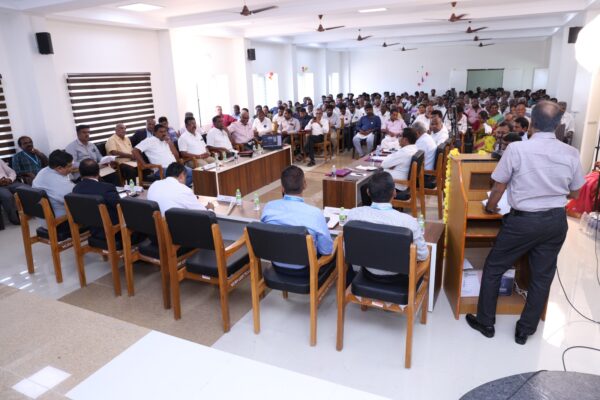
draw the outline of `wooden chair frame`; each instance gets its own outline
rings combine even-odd
[[[116,235],[120,230],[120,224],[113,225],[107,208],[105,204],[98,205],[107,244],[108,250],[103,249],[90,246],[88,243],[82,246],[79,233],[81,226],[74,222],[72,215],[66,202],[65,206],[72,236],[74,242],[73,246],[76,257],[78,268],[80,284],[81,288],[87,286],[84,261],[84,255],[88,253],[93,253],[100,254],[105,260],[107,257],[110,262],[111,266],[115,296],[121,296],[121,285],[119,271],[119,259],[123,257],[123,250],[116,250]]]
[[[135,293],[133,273],[133,263],[137,261],[144,261],[159,267],[161,274],[163,300],[164,308],[167,309],[171,308],[169,285],[169,276],[166,252],[164,245],[164,237],[162,233],[163,227],[161,221],[161,215],[159,210],[155,211],[152,216],[157,234],[156,238],[159,246],[159,259],[143,255],[139,250],[137,246],[133,246],[131,238],[134,231],[128,228],[120,204],[118,204],[117,209],[122,240],[125,273],[128,295],[133,297]]]
[[[320,288],[318,286],[318,276],[320,269],[333,261],[338,250],[339,235],[335,240],[332,254],[324,256],[317,257],[317,252],[311,235],[306,235],[306,241],[309,259],[310,305],[310,346],[315,346],[317,341],[317,310],[323,298],[336,279],[335,271],[324,281]],[[264,297],[267,286],[262,273],[262,261],[254,253],[247,230],[245,228],[244,235],[250,257],[252,305],[253,309],[254,334],[260,333],[260,299]],[[286,300],[288,296],[288,291],[282,291],[283,297]]]
[[[138,163],[137,164],[138,180],[138,184],[144,188],[148,188],[152,182],[148,181],[144,181],[144,175],[143,171],[149,169],[153,169],[158,168],[159,172],[160,179],[164,179],[164,170],[162,166],[157,164],[145,163],[143,166]],[[145,156],[143,152],[142,154],[143,158]]]
[[[410,368],[411,364],[414,319],[420,309],[421,313],[420,318],[421,324],[427,324],[428,290],[430,279],[430,256],[424,261],[416,261],[416,245],[410,244],[409,286],[408,303],[404,305],[353,295],[350,284],[346,289],[346,265],[343,247],[343,238],[338,242],[337,272],[338,276],[337,289],[337,302],[338,308],[336,349],[340,352],[343,348],[345,309],[347,303],[355,303],[361,305],[361,309],[365,311],[370,307],[401,314],[407,316],[407,328],[405,350],[405,368]],[[423,277],[421,284],[417,289],[416,284]],[[343,236],[343,232],[338,238]]]
[[[334,128],[330,128],[329,132],[325,133],[323,142],[319,143],[315,143],[314,146],[316,148],[323,151],[323,155],[325,162],[332,159],[333,155],[331,136],[331,130]],[[309,134],[311,134],[310,131]]]
[[[395,208],[410,208],[412,216],[416,218],[418,216],[417,209],[418,211],[417,200],[419,200],[421,212],[424,219],[426,215],[424,181],[424,167],[419,168],[417,162],[413,161],[411,165],[410,178],[409,180],[404,180],[394,179],[394,183],[407,186],[410,191],[410,198],[407,200],[402,200],[392,199],[392,206]]]
[[[339,129],[335,129],[337,133],[336,138],[331,141],[335,140],[336,154],[336,156],[339,156],[340,151],[340,147],[345,149],[345,141],[344,134],[345,122],[342,116],[341,119],[341,125]]]
[[[43,243],[49,245],[51,249],[52,256],[57,284],[63,282],[60,254],[63,251],[73,247],[73,237],[69,238],[62,241],[58,242],[57,226],[66,221],[67,221],[67,215],[55,219],[55,217],[50,204],[47,198],[42,198],[40,204],[43,211],[49,235],[49,240],[36,235],[32,236],[29,224],[29,220],[36,217],[29,217],[24,211],[17,192],[15,198],[20,221],[24,248],[28,270],[28,274],[33,274],[35,270],[32,251],[32,245],[36,243]],[[78,240],[82,241],[87,240],[90,234],[89,232],[80,233]]]
[[[436,181],[436,187],[431,189],[424,187],[424,195],[430,195],[437,196],[438,206],[438,218],[441,219],[443,218],[443,194],[445,186],[445,179],[447,160],[450,149],[450,145],[446,145],[444,152],[437,155],[436,166],[435,170],[424,170],[424,175],[434,177]]]
[[[166,250],[171,294],[175,321],[181,318],[180,282],[185,279],[188,279],[213,285],[218,286],[219,290],[223,325],[224,332],[228,332],[231,326],[229,308],[229,294],[246,276],[250,275],[250,264],[247,264],[230,276],[227,275],[226,262],[229,257],[247,244],[243,236],[225,248],[219,225],[215,223],[211,227],[213,236],[217,265],[218,277],[211,277],[204,275],[197,274],[187,271],[184,261],[202,249],[195,249],[183,255],[177,257],[177,252],[181,246],[173,244],[172,238],[165,218],[161,216],[162,226],[162,233],[164,236],[164,242]]]

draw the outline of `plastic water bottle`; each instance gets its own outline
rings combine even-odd
[[[331,172],[331,177],[335,179],[337,178],[337,170],[335,165],[332,165]]]
[[[260,201],[258,193],[255,192],[254,195],[254,209],[255,211],[259,211],[260,209]]]
[[[223,163],[226,163],[227,161],[227,152],[222,152],[222,157]]]
[[[425,220],[422,213],[419,213],[417,220],[418,223],[420,227],[423,234],[424,234],[425,228]]]
[[[345,225],[347,218],[346,212],[344,208],[345,207],[341,207],[339,213],[339,223],[340,227],[343,227]]]
[[[131,194],[135,193],[135,184],[133,180],[134,179],[130,179],[129,184],[129,190]]]
[[[238,188],[236,191],[235,200],[236,198],[236,205],[241,206],[242,204],[242,197],[240,189]]]
[[[256,153],[257,152],[257,148],[255,144],[254,145],[253,143],[252,148],[253,153]]]

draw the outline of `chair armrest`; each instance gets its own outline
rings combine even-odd
[[[425,260],[421,261],[417,261],[416,276],[417,280],[421,278],[430,267],[431,258],[430,254],[430,252],[428,256]]]
[[[433,170],[424,170],[424,174],[427,175],[437,175],[437,171]]]
[[[234,253],[244,246],[246,244],[244,235],[239,238],[236,241],[225,248],[225,257],[227,258]]]
[[[340,238],[338,235],[334,241],[333,246],[333,250],[331,254],[330,255],[322,256],[318,259],[318,267],[319,269],[324,266],[328,264],[335,258]]]
[[[67,221],[68,217],[66,215],[56,218],[55,219],[55,224],[58,225],[66,221]]]
[[[144,164],[143,166],[139,166],[139,168],[143,169],[162,168],[162,165],[154,164]]]
[[[412,183],[408,180],[404,180],[394,179],[394,183],[398,184],[407,185],[407,186],[411,184]]]

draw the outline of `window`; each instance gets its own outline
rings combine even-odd
[[[253,74],[254,105],[262,105],[260,106],[268,105],[270,108],[275,106],[280,99],[279,96],[278,73],[269,73],[267,74]]]
[[[304,72],[298,74],[298,91],[299,101],[305,97],[310,97],[314,102],[314,74],[310,72]]]
[[[467,72],[467,90],[476,90],[477,87],[481,87],[482,91],[489,88],[496,88],[503,87],[503,83],[504,69],[468,69]]]
[[[334,95],[334,96],[338,94],[340,92],[339,88],[340,78],[339,73],[335,72],[337,73],[330,73],[328,79],[328,83],[329,93]]]
[[[14,140],[10,124],[10,120],[8,114],[4,92],[2,86],[2,77],[0,74],[0,158],[4,160],[10,158],[16,152]]]
[[[127,125],[127,135],[133,134],[138,129],[145,127],[145,120],[149,117],[154,117],[154,112],[150,73],[95,73],[93,74],[67,74],[67,86],[72,107],[75,125],[85,124],[90,126],[90,138],[93,143],[103,142],[114,133],[115,124],[121,122]]]

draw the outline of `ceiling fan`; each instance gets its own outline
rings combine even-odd
[[[462,14],[458,14],[458,15],[453,12],[450,17],[446,20],[447,19],[427,19],[425,20],[436,21],[447,21],[452,23],[457,22],[466,21],[465,17],[469,14],[464,13]],[[451,2],[452,7],[455,8],[457,4],[457,2]]]
[[[240,11],[240,15],[244,16],[248,16],[262,12],[277,8],[277,6],[270,6],[262,8],[251,10],[248,7],[244,1],[244,5],[241,12]]]
[[[479,41],[483,41],[494,40],[490,38],[481,38],[477,35],[472,38],[474,39],[470,39],[460,40],[463,41],[473,41],[477,42]]]
[[[329,27],[325,28],[323,27],[322,22],[323,15],[318,15],[319,19],[319,25],[317,29],[318,32],[324,32],[330,30],[346,27],[344,25],[340,26]]]
[[[484,29],[486,29],[489,27],[483,27],[477,28],[475,29],[471,28],[471,21],[469,21],[469,25],[466,31],[465,32],[469,34],[472,33],[474,33],[480,31]]]
[[[483,47],[490,46],[494,45],[494,43],[483,44],[481,41],[477,47],[481,47],[479,48]]]
[[[399,43],[392,43],[388,44],[385,42],[383,42],[382,47],[386,48],[389,47],[397,45],[401,44]]]
[[[372,37],[372,35],[365,36],[361,36],[361,29],[358,29],[359,33],[359,34],[356,40],[358,41],[362,41],[368,39]]]
[[[402,48],[397,51],[403,51],[401,52],[408,51],[417,50],[417,48],[406,48],[403,46]]]

